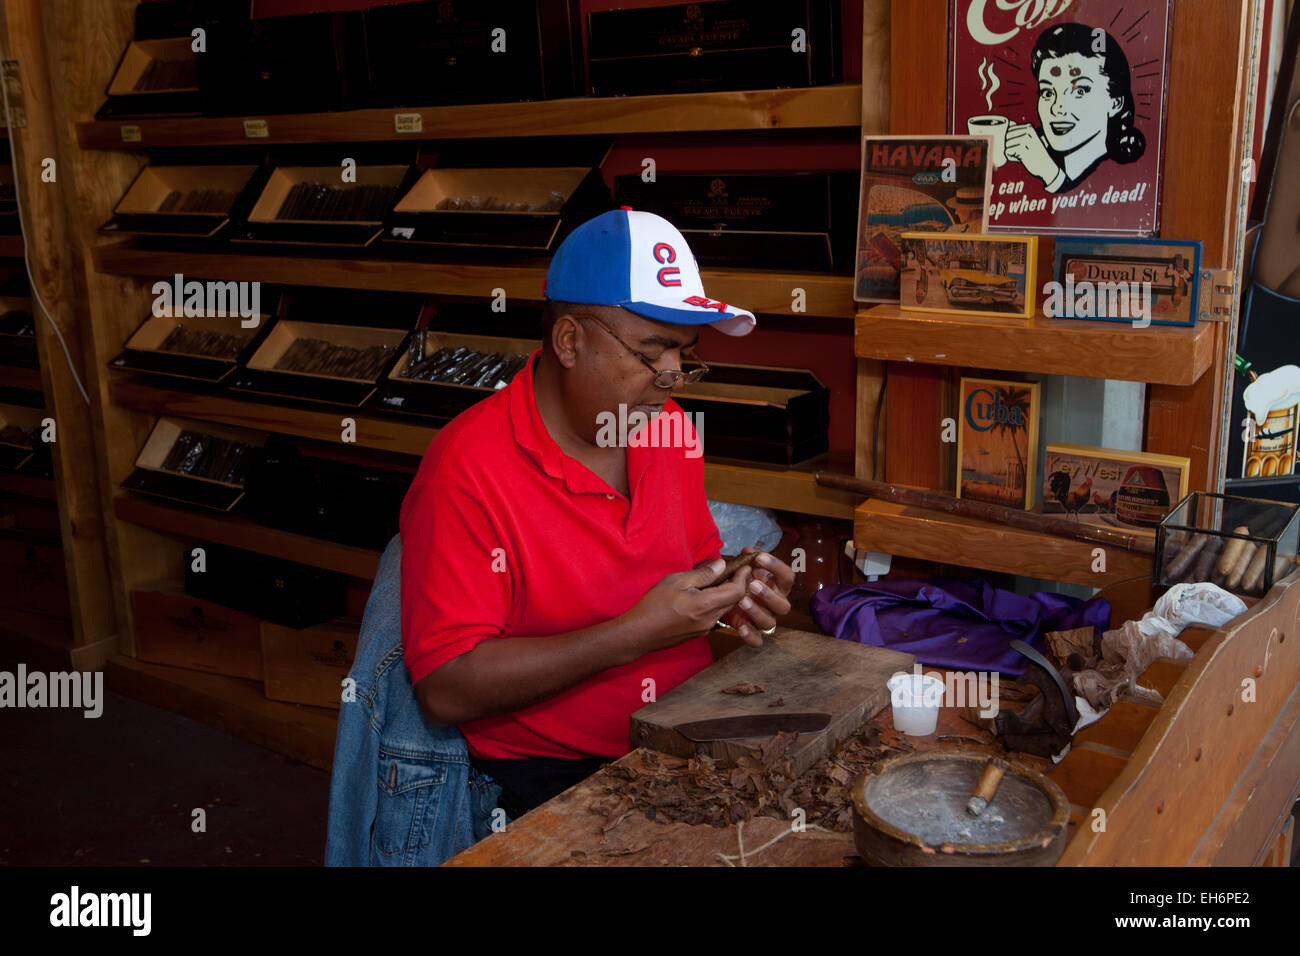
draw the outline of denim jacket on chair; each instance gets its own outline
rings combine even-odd
[[[384,552],[365,610],[350,679],[356,684],[341,703],[330,791],[325,862],[327,866],[436,866],[488,835],[501,787],[470,766],[466,742],[456,726],[441,728],[431,725],[422,714],[403,657],[400,620],[400,539],[395,535]]]

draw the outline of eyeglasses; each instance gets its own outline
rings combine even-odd
[[[708,366],[695,355],[684,356],[699,364],[687,371],[672,369],[660,370],[640,352],[632,348],[601,320],[592,315],[573,315],[576,319],[588,319],[594,322],[655,373],[654,386],[667,390],[698,382],[709,370]]]

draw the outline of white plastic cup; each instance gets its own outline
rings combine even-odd
[[[933,676],[900,672],[892,676],[887,682],[887,687],[890,691],[894,727],[900,733],[912,736],[927,736],[935,732],[939,711],[943,701],[945,686],[943,681]]]

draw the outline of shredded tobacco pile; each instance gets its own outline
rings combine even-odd
[[[797,735],[781,732],[730,768],[718,767],[707,754],[684,759],[644,749],[639,751],[641,770],[623,765],[608,765],[602,772],[618,780],[605,788],[606,797],[591,804],[590,811],[606,818],[601,830],[606,833],[636,809],[657,822],[705,823],[721,828],[762,815],[788,820],[796,807],[804,810],[806,823],[845,833],[853,828],[849,786],[860,772],[873,768],[887,757],[915,750],[902,735],[867,725],[797,779],[793,778],[785,754]]]

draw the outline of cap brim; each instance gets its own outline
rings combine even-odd
[[[673,324],[688,325],[710,325],[726,335],[744,336],[755,328],[756,320],[753,314],[730,304],[725,313],[709,308],[633,301],[620,303],[621,307],[644,317]]]

